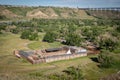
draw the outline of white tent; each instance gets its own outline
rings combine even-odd
[[[67,54],[71,54],[70,48],[67,52]]]

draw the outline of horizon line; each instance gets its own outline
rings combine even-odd
[[[75,7],[65,6],[49,6],[45,5],[47,6],[43,5],[17,5],[5,4],[0,4],[0,6],[5,6],[18,7],[54,7],[67,8],[120,8],[120,7],[115,6],[117,7],[113,6],[109,7],[88,7],[90,6],[86,7],[81,7],[75,6],[77,7],[73,6]]]

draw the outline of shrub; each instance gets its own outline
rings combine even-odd
[[[19,32],[20,31],[16,28],[17,29],[12,29],[11,32],[15,34],[18,34]]]
[[[110,56],[110,52],[106,51],[105,51],[101,53],[100,53],[98,57],[98,60],[100,64],[100,67],[107,68],[111,67],[113,63],[113,59],[111,55]]]
[[[51,43],[52,41],[53,43],[56,37],[56,34],[53,32],[47,32],[44,37],[43,40],[43,41],[50,42]]]
[[[37,33],[33,33],[29,36],[29,40],[38,40],[38,34]]]
[[[79,67],[75,67],[71,66],[73,67],[68,67],[67,69],[63,71],[65,73],[63,74],[55,74],[48,76],[49,79],[56,80],[84,80],[83,76],[81,72],[81,69]]]
[[[23,32],[22,31],[21,38],[23,39],[36,40],[38,40],[38,33],[31,32],[28,30]]]
[[[27,31],[23,31],[21,35],[21,38],[24,39],[29,39],[29,37],[31,34],[31,33],[28,29]]]
[[[112,51],[117,48],[118,44],[118,41],[114,39],[110,38],[106,38],[104,39],[100,39],[99,43],[99,47],[102,49],[104,49]]]
[[[120,26],[117,26],[116,30],[120,33]]]
[[[81,45],[81,41],[84,39],[80,38],[80,36],[76,34],[68,34],[66,37],[66,43],[65,44],[73,46],[80,46]]]
[[[65,70],[64,71],[69,77],[70,75],[69,79],[70,77],[70,80],[83,80],[84,79],[82,73],[81,74],[81,69],[79,67],[75,67],[71,66],[73,67],[69,67]]]

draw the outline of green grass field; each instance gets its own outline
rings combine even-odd
[[[63,45],[59,42],[50,43],[38,41],[28,44],[28,47],[31,49],[40,49],[53,48],[64,46],[65,45]]]
[[[34,41],[30,43],[26,46],[28,46],[28,48],[36,50],[34,49],[40,49],[53,48],[64,46],[66,46],[60,43],[61,42],[56,42],[52,43],[44,42],[42,41],[43,37],[45,34],[46,33],[39,33],[39,40],[38,41]]]
[[[36,65],[31,64],[25,60],[24,59],[20,59],[16,58],[13,54],[13,51],[16,49],[24,50],[35,49],[48,48],[52,47],[56,47],[63,46],[63,45],[57,42],[53,43],[51,43],[41,42],[42,39],[39,41],[32,41],[20,39],[20,35],[12,34],[10,33],[0,34],[0,80],[47,80],[49,79],[45,76],[55,73],[63,73],[61,72],[67,68],[67,67],[72,66],[77,66],[79,65],[83,72],[84,76],[87,80],[97,80],[101,77],[105,76],[118,71],[117,69],[111,69],[113,68],[107,69],[101,69],[96,65],[99,64],[95,62],[90,59],[90,58],[98,56],[96,55],[92,55],[90,56],[77,58],[69,60],[55,61],[57,62],[46,63],[34,64]],[[43,37],[39,37],[41,38]],[[28,48],[27,46],[28,44]]]

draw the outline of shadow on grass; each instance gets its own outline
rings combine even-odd
[[[100,62],[98,60],[97,57],[91,57],[90,59],[95,62],[98,63]],[[103,67],[99,64],[97,64],[97,67],[101,68]]]
[[[99,63],[97,57],[91,57],[90,59],[95,62],[98,63]]]

